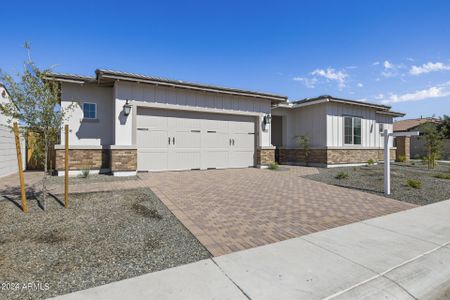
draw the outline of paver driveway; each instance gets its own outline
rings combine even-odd
[[[276,171],[250,168],[240,169],[153,173],[140,175],[146,186],[150,187],[165,204],[214,256],[263,245],[383,215],[392,213],[414,207],[414,205],[359,191],[333,186],[303,178],[302,176],[316,172],[316,168],[296,167],[283,167],[284,170]]]

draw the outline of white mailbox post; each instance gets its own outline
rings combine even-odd
[[[418,131],[410,132],[401,132],[389,133],[387,129],[385,129],[381,134],[384,138],[384,192],[386,195],[390,195],[390,149],[389,145],[390,137],[407,136],[418,136],[419,132]]]

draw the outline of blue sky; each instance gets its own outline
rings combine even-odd
[[[22,47],[25,40],[31,42],[33,59],[42,67],[55,66],[55,71],[91,75],[96,68],[106,68],[197,82],[269,92],[285,95],[294,100],[326,94],[347,98],[391,105],[394,110],[404,112],[410,117],[450,114],[450,1],[340,1],[161,1],[157,2],[111,1],[46,1],[7,1],[2,4],[2,45],[0,49],[0,67],[7,72],[19,72],[26,54]]]

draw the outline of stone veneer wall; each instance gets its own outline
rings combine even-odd
[[[136,171],[137,167],[137,150],[135,149],[112,149],[111,152],[111,171],[115,172],[116,171]]]
[[[366,163],[370,159],[376,161],[382,161],[384,156],[383,149],[310,149],[309,163],[316,164],[321,164],[325,165],[338,164]],[[305,163],[304,153],[304,149],[279,149],[279,153],[280,163]],[[395,159],[396,155],[396,149],[391,149],[391,159]]]
[[[108,169],[110,168],[110,149],[69,149],[69,170],[76,170],[89,169],[93,170]],[[56,149],[56,170],[60,171],[64,170],[65,156],[65,149]]]
[[[304,149],[279,149],[279,157],[280,163],[286,163],[290,162],[295,163],[305,163]],[[325,164],[327,159],[327,154],[326,149],[310,149],[309,158],[309,163],[321,164]]]
[[[256,152],[256,164],[259,165],[268,165],[275,162],[275,149],[257,149]]]

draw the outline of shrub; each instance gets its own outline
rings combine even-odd
[[[402,163],[406,162],[406,156],[404,155],[399,155],[396,160],[398,162],[402,162]]]
[[[445,179],[450,180],[450,174],[438,173],[440,174],[435,174],[434,177],[440,179]]]
[[[340,180],[341,179],[345,179],[349,177],[349,174],[346,172],[341,171],[341,172],[338,173],[335,177],[335,178]]]
[[[267,167],[271,170],[277,170],[279,167],[279,165],[275,162],[273,162]]]
[[[375,161],[373,159],[369,159],[367,162],[368,165],[370,166],[374,165]]]
[[[420,180],[414,179],[408,179],[407,181],[407,185],[410,187],[417,189],[420,189],[422,185],[422,182]]]
[[[85,178],[87,178],[88,177],[90,173],[90,169],[88,168],[84,168],[81,170],[81,174],[80,177]]]

